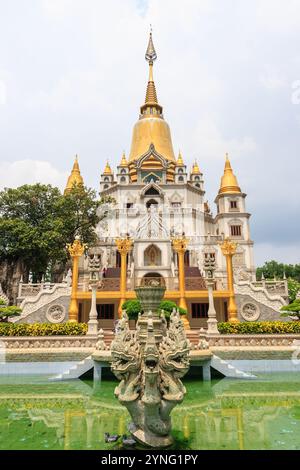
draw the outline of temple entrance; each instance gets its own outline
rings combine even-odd
[[[144,266],[162,266],[161,251],[156,245],[152,244],[144,251]]]
[[[156,200],[152,199],[148,200],[150,201],[147,201],[146,205],[147,209],[154,208],[155,210],[158,206],[158,202]]]

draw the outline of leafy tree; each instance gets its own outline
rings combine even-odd
[[[36,185],[25,185],[15,189],[5,189],[0,192],[0,261],[16,262],[22,263],[25,273],[32,272],[34,281],[42,277],[49,266],[53,268],[59,262],[63,267],[69,257],[64,246],[74,240],[75,235],[79,235],[84,242],[90,244],[94,243],[96,236],[94,229],[98,222],[106,216],[107,210],[101,211],[100,206],[106,207],[104,203],[111,203],[112,199],[102,200],[96,199],[96,192],[77,184],[65,195],[61,194],[60,190],[50,185],[34,184]]]
[[[126,310],[127,316],[128,314],[129,319],[133,320],[137,320],[138,316],[138,315],[141,311],[142,314],[142,310],[141,305],[139,300],[129,300],[125,302],[124,302],[122,306],[122,309]],[[174,308],[178,309],[177,305],[174,301],[163,300],[160,304],[159,309],[164,311],[166,319],[168,320]],[[179,308],[179,311],[181,315],[185,315],[187,313],[185,309]]]
[[[280,263],[274,260],[265,262],[265,263],[262,267],[258,267],[256,271],[256,275],[258,280],[260,280],[263,272],[265,279],[272,279],[275,277],[282,279],[285,273],[287,278],[291,278],[296,280],[300,282],[300,264],[294,264],[296,265]]]
[[[300,284],[299,282],[295,280],[290,278],[289,280],[288,278],[288,286],[289,298],[290,302],[294,302],[298,293],[300,290]]]
[[[20,315],[22,311],[21,308],[20,308],[16,306],[7,306],[5,302],[1,299],[0,300],[0,322],[8,322],[8,319]]]
[[[283,317],[290,317],[295,320],[300,320],[300,299],[293,300],[295,301],[286,306],[281,307],[281,311],[283,311],[284,312],[280,315]]]

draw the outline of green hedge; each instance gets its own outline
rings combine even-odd
[[[279,321],[267,321],[263,322],[250,322],[232,323],[228,323],[222,322],[218,324],[218,329],[221,334],[300,334],[300,321],[285,322]]]
[[[53,324],[49,323],[36,323],[32,324],[20,323],[21,324],[13,323],[0,323],[0,336],[67,336],[71,335],[75,336],[84,335],[87,333],[87,324],[79,323],[68,322],[66,323]]]

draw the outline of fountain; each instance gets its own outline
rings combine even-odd
[[[183,324],[178,311],[173,311],[168,325],[163,313],[159,313],[158,308],[165,291],[165,287],[157,285],[150,284],[135,289],[142,306],[143,314],[139,315],[136,331],[130,330],[126,311],[123,312],[115,338],[111,344],[112,366],[112,371],[120,381],[115,390],[115,395],[121,404],[127,408],[132,420],[129,429],[135,440],[143,445],[154,448],[163,448],[168,447],[174,442],[171,433],[171,419],[170,414],[173,408],[183,400],[186,390],[180,379],[186,374],[189,368],[189,358],[190,344],[186,337]]]

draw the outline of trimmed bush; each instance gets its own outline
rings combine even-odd
[[[70,336],[75,336],[86,335],[87,331],[87,324],[81,323],[66,322],[66,323],[53,324],[49,323],[36,323],[32,324],[22,323],[18,324],[14,323],[0,323],[0,336]]]
[[[265,321],[266,322],[252,322],[230,323],[226,323],[224,322],[218,323],[218,329],[221,334],[300,334],[300,322]]]
[[[128,300],[123,303],[122,308],[122,309],[126,310],[127,315],[130,320],[136,320],[138,319],[138,315],[141,311],[141,305],[139,300]],[[167,319],[168,320],[174,308],[178,309],[180,314],[181,315],[185,315],[187,313],[185,309],[179,308],[175,302],[167,300],[162,300],[159,307],[160,310],[164,310],[166,320]]]

